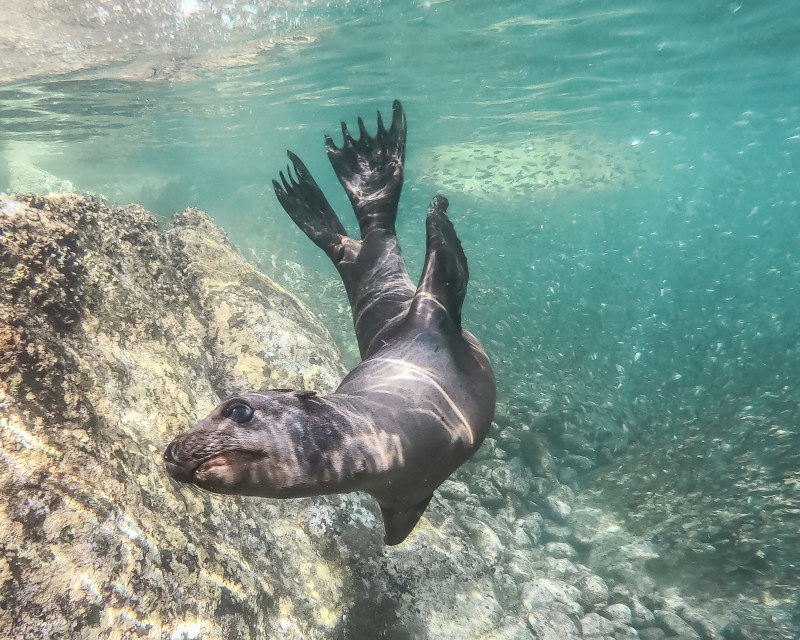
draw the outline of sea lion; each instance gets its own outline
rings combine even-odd
[[[351,306],[362,362],[350,372],[334,393],[323,397],[312,391],[270,390],[252,391],[228,399],[187,432],[174,439],[163,454],[167,470],[174,479],[217,493],[283,498],[364,491],[378,499],[385,527],[385,543],[392,546],[403,541],[415,526],[432,497],[432,492],[479,448],[493,420],[496,395],[495,381],[490,362],[477,338],[461,327],[461,311],[468,280],[467,260],[446,211],[449,201],[436,195],[426,214],[427,247],[423,271],[417,288],[410,279],[397,242],[395,222],[403,178],[407,122],[399,101],[394,101],[391,127],[386,131],[379,112],[377,135],[370,137],[359,117],[359,140],[354,139],[342,122],[343,144],[339,147],[326,135],[327,155],[349,198],[358,221],[361,240],[350,237],[300,158],[287,151],[293,166],[273,184],[279,202],[302,231],[330,257],[343,280]]]

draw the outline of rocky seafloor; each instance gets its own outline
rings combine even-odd
[[[151,214],[136,205],[112,208],[89,198],[63,194],[50,196],[0,196],[0,628],[9,638],[469,638],[522,640],[716,638],[784,638],[785,628],[749,604],[660,586],[649,570],[659,551],[645,539],[634,535],[560,469],[550,443],[562,430],[564,416],[513,416],[501,405],[492,435],[477,455],[441,487],[416,531],[399,547],[384,547],[378,510],[369,496],[356,494],[287,501],[214,496],[174,485],[162,468],[161,453],[168,442],[230,393],[253,387],[293,387],[332,391],[345,372],[328,332],[302,302],[245,261],[207,214],[193,208],[176,215],[170,228],[162,232]],[[595,465],[594,449],[584,439],[560,437],[573,468]]]

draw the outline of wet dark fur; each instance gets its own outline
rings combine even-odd
[[[339,148],[326,136],[328,157],[350,200],[359,223],[360,239],[350,237],[303,163],[289,151],[292,166],[273,183],[278,200],[300,229],[329,256],[342,278],[350,301],[362,363],[348,374],[335,393],[322,397],[307,391],[272,390],[250,392],[223,402],[213,413],[171,443],[164,454],[166,468],[175,479],[216,492],[271,497],[293,497],[364,490],[376,497],[381,507],[388,544],[398,544],[412,531],[438,486],[479,448],[489,428],[495,406],[495,383],[490,364],[477,338],[461,328],[461,311],[469,274],[462,247],[446,214],[447,200],[439,195],[432,200],[426,221],[427,247],[424,269],[417,288],[409,279],[394,230],[402,182],[407,122],[399,102],[394,102],[392,124],[387,131],[378,113],[378,134],[370,137],[359,117],[359,139],[354,139],[342,123],[343,143]]]

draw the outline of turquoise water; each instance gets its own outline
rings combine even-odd
[[[19,165],[34,166],[81,190],[122,202],[135,201],[164,218],[190,205],[207,210],[265,271],[300,295],[326,322],[351,365],[356,357],[346,300],[332,267],[291,223],[274,198],[270,181],[285,164],[285,148],[301,155],[351,230],[355,225],[325,157],[322,136],[361,115],[373,130],[375,109],[388,113],[393,98],[402,99],[410,122],[406,177],[398,230],[413,277],[422,267],[424,209],[435,192],[444,193],[470,262],[471,280],[464,319],[487,347],[498,375],[501,423],[532,422],[549,412],[565,415],[598,452],[590,468],[561,470],[628,517],[630,526],[691,567],[653,567],[667,582],[775,603],[781,625],[799,624],[800,499],[798,245],[800,238],[800,14],[791,2],[452,2],[353,2],[316,20],[314,7],[301,14],[300,27],[315,28],[316,42],[266,52],[254,66],[212,72],[184,84],[64,79],[0,87],[0,191],[25,185]],[[705,550],[683,545],[682,517],[665,525],[664,505],[693,512]]]

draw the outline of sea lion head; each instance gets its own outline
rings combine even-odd
[[[247,393],[227,399],[208,416],[169,444],[163,455],[167,471],[175,480],[217,493],[277,497],[292,497],[306,494],[305,488],[313,474],[314,453],[334,447],[336,435],[328,426],[325,407],[313,391],[297,391],[279,389]],[[309,442],[309,431],[316,434],[315,441]]]

